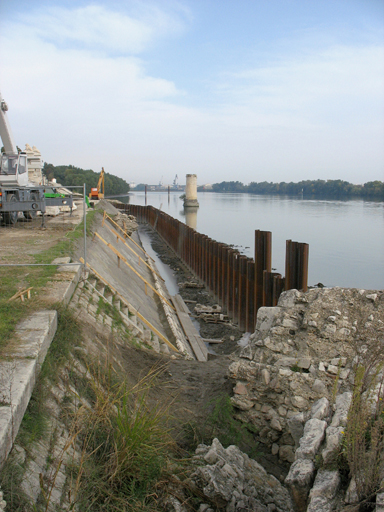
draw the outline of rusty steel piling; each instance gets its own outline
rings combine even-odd
[[[286,241],[285,279],[281,274],[272,271],[272,232],[256,230],[254,259],[244,256],[228,245],[217,242],[165,213],[151,206],[127,205],[115,203],[116,207],[136,217],[138,222],[150,224],[175,253],[207,288],[233,322],[237,324],[242,331],[253,332],[255,328],[257,312],[261,306],[276,306],[281,292],[293,288],[307,291],[309,245],[304,243]]]
[[[286,245],[285,279],[285,289],[291,289],[295,288],[307,291],[308,287],[307,283],[308,279],[308,268],[309,248],[308,244],[304,243],[293,242],[292,240],[287,240]]]
[[[271,272],[272,262],[272,233],[268,231],[255,230],[255,255],[254,259],[255,263],[255,296],[254,305],[255,315],[260,307],[264,305],[263,298],[264,271]]]

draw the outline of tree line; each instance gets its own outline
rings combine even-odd
[[[89,193],[91,188],[97,186],[100,174],[91,170],[86,170],[70,165],[55,166],[51,164],[45,163],[43,168],[43,172],[48,179],[51,180],[55,178],[57,182],[64,186],[82,186],[85,182],[87,194]],[[123,179],[109,173],[104,173],[105,196],[124,194],[129,191],[129,184]]]
[[[267,195],[283,195],[298,196],[320,198],[331,198],[336,199],[357,197],[384,200],[384,183],[380,181],[371,181],[361,185],[355,185],[346,181],[340,180],[306,180],[295,183],[293,182],[286,183],[286,182],[275,183],[271,182],[251,182],[248,186],[238,181],[225,181],[211,185],[214,192],[228,192],[247,193]]]

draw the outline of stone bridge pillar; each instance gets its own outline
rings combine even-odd
[[[197,175],[195,174],[187,174],[186,177],[186,183],[184,203],[184,207],[197,207],[200,205],[199,204],[197,200]]]

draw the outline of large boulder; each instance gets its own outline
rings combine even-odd
[[[262,512],[273,510],[277,512],[292,512],[292,503],[288,492],[275,477],[267,473],[262,466],[242,452],[235,445],[224,449],[218,439],[214,439],[211,446],[199,445],[196,451],[194,461],[197,466],[190,478],[192,485],[200,491],[214,506],[222,508],[228,512],[256,510]]]

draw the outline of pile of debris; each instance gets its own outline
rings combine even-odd
[[[136,219],[133,215],[128,215],[119,211],[116,216],[114,220],[124,231],[126,233],[130,236],[131,236],[133,232],[137,230],[138,226]]]
[[[105,212],[109,215],[113,215],[113,220],[131,237],[132,233],[138,229],[138,225],[136,219],[133,215],[128,215],[122,212],[115,207],[111,202],[106,199],[102,199],[95,204],[95,209],[97,209]]]
[[[189,281],[182,283],[178,283],[179,288],[187,288],[202,289],[205,287],[204,284],[199,283],[190,281]]]
[[[211,306],[207,306],[200,304],[196,304],[194,310],[196,318],[203,320],[207,323],[220,323],[229,324],[230,322],[229,317],[222,313],[222,308],[218,305]]]
[[[217,510],[232,512],[256,511],[261,512],[293,512],[293,506],[287,489],[272,475],[267,473],[263,467],[254,460],[250,458],[237,447],[233,445],[224,448],[217,438],[214,438],[211,445],[200,444],[197,448],[193,458],[192,472],[184,484],[200,498],[199,508],[194,508],[199,512],[213,512]],[[187,497],[183,490],[183,483],[173,489],[166,499],[166,510],[173,512],[187,512],[188,508],[183,505],[187,502]]]

